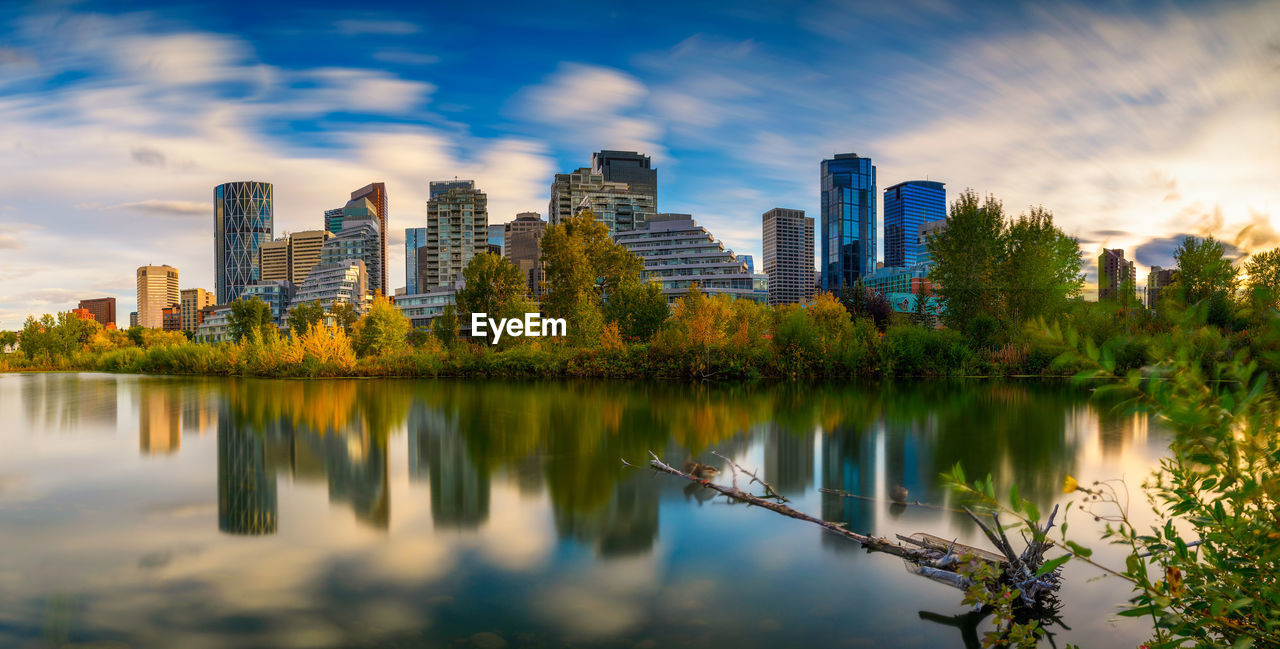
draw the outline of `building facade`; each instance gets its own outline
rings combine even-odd
[[[644,268],[641,274],[642,281],[657,281],[670,302],[686,294],[694,283],[706,294],[728,294],[735,297],[760,301],[767,300],[767,289],[762,293],[755,288],[758,277],[748,272],[746,265],[688,214],[656,214],[640,228],[619,234],[615,242],[644,260]]]
[[[820,165],[821,187],[821,262],[824,290],[838,294],[843,287],[854,285],[861,278],[875,270],[877,253],[876,169],[869,158],[861,157],[854,153],[836,154],[832,159],[823,160]]]
[[[386,261],[388,213],[388,198],[385,183],[381,182],[374,182],[352,192],[350,196],[352,201],[367,200],[372,206],[378,220],[379,234],[378,256],[379,264],[377,269],[370,268],[371,280],[372,290],[381,291],[385,296],[390,294]]]
[[[331,232],[326,230],[309,230],[292,233],[289,237],[290,243],[290,273],[288,281],[298,286],[305,281],[311,269],[320,262],[320,252],[326,242],[333,236]]]
[[[288,281],[290,277],[291,267],[290,243],[288,235],[263,244],[259,250],[259,281]]]
[[[537,299],[541,298],[544,274],[540,256],[540,243],[548,224],[535,212],[518,213],[516,219],[505,224],[505,237],[506,243],[504,254],[521,272],[525,278],[530,295]]]
[[[112,297],[103,297],[84,300],[79,301],[78,308],[87,310],[98,323],[108,328],[114,328],[116,325],[116,298]]]
[[[417,282],[418,292],[431,292],[437,288],[450,285],[461,278],[462,271],[474,256],[488,251],[488,230],[487,195],[475,187],[474,181],[443,181],[444,190],[437,181],[432,182],[428,204],[426,245],[419,251],[417,260],[422,273]]]
[[[325,211],[326,231],[331,232],[334,238],[342,237],[353,225],[365,231],[371,224],[377,236],[371,241],[362,233],[361,253],[360,258],[365,261],[368,274],[368,286],[371,294],[378,292],[387,294],[387,286],[383,283],[385,260],[385,236],[378,205],[371,196],[362,196],[353,197],[343,208]],[[320,261],[336,261],[331,257],[326,257],[326,251],[332,245],[332,241],[327,241],[322,245]]]
[[[895,184],[884,191],[884,266],[889,267],[907,267],[918,263],[919,227],[925,223],[946,219],[946,195],[944,182],[914,180]]]
[[[1176,269],[1167,269],[1157,266],[1152,266],[1147,278],[1146,306],[1153,310],[1157,309],[1165,289],[1169,287],[1173,283],[1176,278]]]
[[[405,294],[415,295],[418,291],[417,280],[418,276],[417,267],[417,258],[418,250],[426,245],[427,230],[424,226],[419,228],[405,228]]]
[[[158,329],[164,326],[163,310],[180,302],[178,282],[178,269],[167,265],[140,266],[137,270],[137,287],[138,325],[144,327]]]
[[[304,284],[298,288],[289,307],[317,302],[327,311],[331,311],[335,304],[342,303],[352,304],[357,313],[364,313],[367,307],[368,288],[367,271],[364,262],[358,259],[349,259],[341,261],[319,264],[313,268]]]
[[[162,310],[162,329],[165,331],[182,331],[182,310],[180,304],[174,304],[173,306],[167,307]]]
[[[810,302],[813,297],[814,275],[814,218],[806,217],[803,210],[773,208],[762,215],[764,273],[769,279],[769,304],[774,305]]]
[[[286,280],[263,282],[246,287],[243,296],[245,300],[257,297],[267,304],[270,309],[273,320],[279,328],[285,326],[287,313],[297,293],[297,286]]]
[[[920,224],[918,229],[916,251],[916,264],[921,265],[931,266],[933,262],[932,254],[929,249],[929,244],[932,239],[941,233],[946,230],[947,224],[946,219],[931,221]]]
[[[886,266],[875,271],[864,278],[864,287],[883,295],[888,295],[892,293],[903,294],[932,294],[933,288],[932,284],[928,277],[930,267],[926,264],[917,264],[907,267],[892,267]]]
[[[382,258],[379,253],[380,239],[376,216],[371,215],[348,215],[344,218],[342,231],[325,242],[320,251],[320,264],[330,264],[352,260],[359,260],[363,262],[367,273],[366,289],[370,298],[379,290],[370,283],[377,276],[382,264]]]
[[[581,168],[566,174],[556,174],[550,188],[551,196],[548,208],[548,225],[555,225],[576,214],[586,193],[603,188],[604,184],[603,176],[599,174],[593,174],[590,168]]]
[[[202,288],[192,288],[180,290],[181,326],[182,331],[194,332],[200,321],[200,312],[207,307],[212,306],[216,303],[215,295]]]
[[[648,203],[651,207],[651,213],[656,213],[657,199],[657,170],[652,168],[650,156],[632,151],[602,150],[591,155],[592,173],[601,176],[604,181],[625,183],[631,193],[640,194],[648,197]]]
[[[231,340],[229,324],[230,306],[225,304],[202,309],[202,318],[194,333],[194,341],[204,343],[211,343],[226,342]]]
[[[228,303],[239,297],[244,287],[260,280],[259,248],[273,239],[273,187],[271,183],[251,181],[226,182],[215,188],[215,242],[216,294],[218,303]]]
[[[422,328],[429,327],[432,320],[442,314],[446,306],[455,304],[455,296],[458,285],[447,287],[440,287],[427,293],[409,294],[396,296],[394,304],[415,328]]]
[[[606,181],[597,189],[585,191],[575,213],[590,211],[596,220],[606,224],[610,237],[641,227],[647,218],[656,212],[654,197],[646,193],[634,192],[624,183]]]
[[[1134,262],[1125,259],[1123,249],[1104,249],[1098,259],[1099,278],[1098,287],[1098,296],[1100,301],[1119,300],[1123,298],[1132,299],[1135,293],[1136,279],[1136,271]]]

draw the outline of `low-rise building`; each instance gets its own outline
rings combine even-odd
[[[231,338],[228,319],[230,312],[230,305],[220,305],[204,309],[205,314],[201,323],[197,326],[194,336],[195,342],[208,343],[229,342]]]
[[[330,311],[336,303],[347,303],[353,305],[357,313],[364,314],[368,304],[367,283],[367,270],[362,260],[356,259],[349,259],[345,261],[322,263],[312,268],[306,281],[297,290],[292,300],[291,308],[301,304],[319,302],[326,311]]]
[[[644,268],[640,276],[643,281],[658,281],[669,301],[673,301],[686,294],[694,283],[706,294],[727,294],[739,298],[759,300],[760,295],[756,288],[757,278],[747,270],[747,265],[688,214],[657,214],[648,219],[643,225],[632,231],[619,233],[615,239],[617,243],[644,260]],[[764,297],[767,302],[767,287]]]
[[[298,289],[293,283],[286,281],[269,281],[250,285],[245,288],[241,298],[248,300],[256,297],[264,301],[270,308],[273,320],[279,327],[284,327],[286,322],[286,316]]]
[[[162,331],[182,331],[182,309],[179,303],[162,309]]]
[[[442,314],[447,305],[456,304],[455,300],[456,290],[461,287],[460,283],[454,286],[443,287],[424,293],[397,295],[393,303],[411,323],[416,328],[422,328],[429,327],[432,320]]]

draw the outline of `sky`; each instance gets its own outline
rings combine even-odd
[[[17,329],[28,314],[69,310],[82,298],[115,296],[119,320],[135,309],[135,268],[151,263],[177,266],[182,288],[214,288],[212,188],[223,181],[254,179],[274,183],[276,234],[321,227],[323,210],[343,205],[351,190],[382,180],[389,190],[389,274],[393,288],[404,285],[403,229],[424,226],[428,181],[471,177],[489,196],[490,223],[511,221],[519,211],[546,212],[552,175],[588,165],[593,150],[638,150],[651,155],[659,176],[659,211],[689,213],[735,252],[760,256],[761,214],[773,207],[798,208],[819,219],[819,161],[840,152],[869,156],[878,167],[878,190],[911,178],[943,181],[950,200],[965,188],[999,197],[1012,215],[1042,204],[1065,231],[1079,238],[1092,283],[1100,248],[1122,248],[1138,262],[1140,283],[1150,265],[1172,266],[1172,251],[1185,234],[1217,235],[1242,255],[1280,245],[1280,2],[986,3],[952,0],[677,3],[339,3],[326,1],[253,3],[5,2],[0,17],[0,329]]]

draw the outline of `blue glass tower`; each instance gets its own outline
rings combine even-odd
[[[273,187],[271,183],[248,181],[223,183],[215,188],[215,251],[216,295],[219,304],[227,304],[240,297],[245,287],[260,282],[259,247],[273,240]]]
[[[944,184],[940,182],[915,180],[900,183],[886,189],[884,193],[884,266],[889,267],[907,267],[918,263],[919,227],[924,223],[946,219],[946,195]]]
[[[877,225],[876,212],[876,169],[869,159],[849,152],[821,161],[821,263],[824,291],[839,292],[843,287],[855,284],[859,279],[875,270]]]
[[[418,290],[417,281],[417,249],[426,245],[427,233],[427,228],[422,227],[418,228],[405,228],[405,270],[406,294],[410,295],[417,294]]]

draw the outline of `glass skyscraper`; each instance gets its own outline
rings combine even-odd
[[[821,264],[824,290],[838,293],[843,287],[855,284],[859,279],[875,270],[877,241],[876,196],[876,169],[871,160],[853,153],[846,153],[821,161]]]
[[[946,218],[946,195],[944,184],[940,182],[915,180],[900,183],[886,189],[884,193],[884,237],[885,241],[884,262],[885,267],[907,267],[918,263],[918,244],[920,237],[920,227],[925,223],[942,220]]]
[[[260,279],[259,248],[273,239],[273,184],[264,182],[240,181],[225,183],[215,188],[215,262],[217,302],[225,304],[238,299],[246,286],[257,283]]]
[[[411,295],[418,293],[417,278],[417,249],[426,245],[427,227],[405,228],[405,271],[406,294]]]

